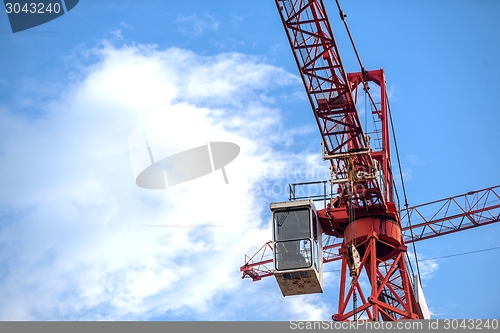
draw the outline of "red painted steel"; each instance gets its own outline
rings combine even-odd
[[[422,319],[422,314],[415,298],[406,267],[405,256],[408,247],[404,244],[500,221],[497,187],[474,192],[410,208],[402,213],[398,211],[394,202],[393,180],[391,166],[388,109],[385,77],[383,69],[353,73],[345,72],[325,8],[323,0],[275,0],[322,138],[323,158],[330,161],[332,173],[331,182],[338,186],[338,195],[323,209],[317,211],[325,236],[323,247],[323,263],[342,259],[338,313],[331,317],[335,320],[355,320],[362,318],[381,320]],[[245,258],[245,265],[240,268],[243,278],[249,277],[254,281],[273,275],[272,242],[267,242],[254,256]],[[365,94],[370,114],[374,120],[370,133],[364,133],[356,106],[361,94]],[[362,259],[360,267],[353,270],[348,249],[354,245]],[[432,204],[442,205],[438,212],[428,217],[420,212]],[[466,199],[465,204],[458,204],[460,199]],[[456,212],[452,211],[451,206],[457,208]]]
[[[352,278],[351,293],[357,289],[361,297],[360,308],[354,301],[352,312],[346,310],[350,301],[350,292],[345,299],[341,293],[339,303],[339,313],[332,318],[336,320],[356,319],[357,310],[366,312],[372,320],[419,318],[409,302],[414,295],[406,273],[403,253],[407,250],[401,240],[401,227],[393,198],[393,182],[390,165],[390,151],[387,98],[384,71],[378,70],[347,74],[344,69],[323,1],[319,0],[275,0],[299,69],[322,139],[323,157],[331,162],[332,182],[338,185],[338,198],[324,209],[317,212],[325,234],[344,239],[341,248],[344,278],[349,268],[346,247],[353,245],[365,256],[366,264],[372,271],[366,271],[372,289],[385,288],[389,280],[377,279],[381,273],[379,266],[398,257],[400,277],[397,283],[392,282],[392,287],[402,291],[406,297],[400,297],[399,302],[388,316],[377,309],[388,299],[376,298],[365,298],[357,275]],[[368,135],[363,131],[356,106],[357,96],[361,90],[369,97],[371,113],[377,118],[373,131],[381,136],[381,144],[372,146]],[[379,95],[372,95],[369,90],[370,84],[378,86]],[[341,291],[347,288],[345,277],[341,282]]]
[[[403,222],[402,235],[404,243],[410,243],[465,230],[500,222],[500,185],[478,190],[414,206],[399,212]],[[273,276],[272,258],[272,242],[268,241],[253,257],[245,256],[245,265],[240,268],[243,273],[241,278],[252,278],[255,282],[266,276]],[[323,263],[326,263],[343,259],[344,250],[342,246],[343,242],[334,236],[326,236],[323,245]],[[342,270],[342,274],[346,274],[347,270]],[[343,261],[343,266],[347,265]]]
[[[500,220],[500,185],[466,193],[408,208],[408,210],[404,210],[400,213],[403,224],[403,233],[404,241],[408,243],[427,239],[455,232],[499,222]]]
[[[366,208],[372,205],[385,205],[387,199],[385,194],[392,194],[392,184],[390,176],[387,127],[384,132],[383,150],[374,155],[368,142],[368,138],[363,131],[354,99],[353,90],[357,90],[359,85],[371,81],[379,84],[383,95],[380,100],[384,109],[386,105],[385,82],[382,70],[362,73],[347,74],[344,69],[327,15],[323,1],[289,0],[275,0],[291,46],[318,126],[321,134],[325,157],[331,161],[333,178],[339,183],[340,193],[343,204]],[[387,180],[384,184],[379,184],[375,174],[377,167],[374,161],[376,155]],[[373,111],[381,115],[385,110],[377,109]],[[354,183],[355,188],[349,188],[349,179]]]

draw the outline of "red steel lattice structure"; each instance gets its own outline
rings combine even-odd
[[[336,201],[329,204],[327,208],[318,212],[324,234],[343,238],[344,242],[340,249],[342,256],[342,270],[338,313],[333,316],[334,320],[355,319],[359,316],[366,316],[370,319],[416,319],[422,316],[417,309],[406,266],[404,255],[406,250],[401,234],[401,226],[392,195],[392,176],[390,170],[390,150],[388,131],[387,97],[383,70],[369,71],[347,74],[344,69],[323,1],[287,0],[275,0],[298,66],[322,137],[323,157],[331,162],[332,182],[338,184],[339,194]],[[356,96],[360,85],[370,97],[372,113],[378,117],[380,126],[374,130],[382,135],[379,147],[370,147],[369,138],[363,131],[356,106]],[[362,259],[357,274],[353,275],[348,263],[350,258],[345,248],[354,244]],[[371,291],[363,290],[358,280],[364,270],[371,286]],[[380,95],[373,97],[368,91],[368,81],[379,87]],[[352,278],[350,286],[347,281],[348,271]],[[352,300],[354,304],[352,310],[346,309]],[[357,306],[357,294],[361,302]]]
[[[359,206],[384,205],[388,201],[386,195],[392,192],[386,188],[393,183],[379,184],[374,174],[376,167],[367,137],[363,132],[353,95],[353,91],[359,84],[371,79],[381,85],[382,94],[385,95],[385,82],[382,70],[365,73],[357,73],[348,75],[345,71],[340,57],[324,6],[323,1],[306,1],[276,0],[277,5],[299,68],[316,120],[322,136],[322,142],[324,149],[324,157],[331,161],[333,174],[339,183],[347,183],[350,178],[357,177],[359,187],[363,186],[362,197],[356,191],[352,196],[347,193],[348,186],[342,186],[345,190],[342,196],[343,201],[348,200],[354,205]],[[388,182],[391,178],[388,170],[389,157],[380,160]],[[385,104],[385,96],[381,96],[381,102]],[[378,110],[381,114],[384,110]]]
[[[404,226],[402,230],[405,243],[410,243],[490,224],[500,222],[500,185],[495,186],[430,202],[405,209],[399,213],[402,219]],[[265,277],[273,275],[272,260],[272,244],[270,240],[252,256],[245,256],[245,265],[240,268],[243,278],[252,278],[253,282]],[[339,249],[342,245],[335,236],[327,236],[323,242],[323,263],[333,262],[343,258],[339,253]],[[411,222],[407,217],[411,217]]]
[[[403,224],[403,235],[405,243],[415,242],[477,227],[492,224],[500,221],[500,185],[487,188],[430,202],[409,208],[400,213]]]
[[[323,158],[330,160],[332,176],[331,182],[338,185],[338,196],[317,213],[326,236],[323,245],[323,262],[342,260],[338,313],[331,316],[335,320],[348,320],[362,318],[373,320],[423,319],[423,314],[417,303],[410,280],[405,259],[407,243],[498,221],[499,216],[492,212],[499,208],[498,204],[492,205],[488,198],[499,198],[492,187],[487,199],[461,208],[459,212],[448,215],[450,205],[457,203],[459,196],[447,199],[442,208],[428,220],[418,213],[423,206],[410,207],[402,216],[408,222],[403,226],[393,197],[393,180],[391,170],[387,95],[383,70],[366,71],[362,66],[359,73],[346,73],[344,69],[324,4],[322,0],[275,0],[309,99],[322,138]],[[272,250],[272,242],[268,242],[254,256],[245,258],[245,265],[240,268],[244,276],[256,281],[263,277],[273,275],[273,259],[267,259],[266,253]],[[361,91],[365,93],[375,120],[371,134],[376,137],[373,144],[363,131],[356,106],[358,95]],[[361,257],[360,265],[354,275],[349,259],[347,246],[355,246]],[[409,225],[411,215],[422,216],[422,220]],[[359,279],[368,280],[369,288],[363,288]],[[459,218],[467,218],[467,223],[452,224]],[[378,94],[372,96],[369,87],[374,85]],[[491,216],[482,219],[489,211]],[[471,212],[470,207],[478,208]],[[348,273],[352,279],[349,284]]]
[[[450,197],[411,207],[398,213],[403,221],[403,239],[406,244],[452,233],[500,222],[500,185],[495,186]],[[273,275],[272,243],[270,240],[251,257],[245,256],[245,263],[240,269],[243,278],[250,278],[254,281]],[[323,263],[341,260],[343,255],[339,250],[342,246],[342,242],[334,236],[327,236],[323,243]]]

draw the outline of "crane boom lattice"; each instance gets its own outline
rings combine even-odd
[[[265,244],[253,257],[245,257],[245,264],[240,269],[243,277],[257,281],[264,277],[274,275],[284,296],[323,292],[323,263],[341,260],[340,287],[337,313],[331,318],[338,321],[364,319],[376,320],[429,319],[429,314],[418,279],[409,278],[406,244],[421,240],[500,221],[500,199],[497,187],[472,192],[399,211],[394,200],[394,184],[391,165],[389,126],[389,111],[385,75],[382,69],[367,71],[361,64],[359,53],[355,52],[361,67],[359,72],[347,73],[343,65],[323,0],[274,0],[291,48],[322,139],[323,159],[330,162],[331,175],[330,186],[336,186],[337,194],[331,196],[323,209],[316,209],[313,198],[292,199],[288,202],[270,204],[273,217],[273,239]],[[370,113],[373,121],[370,129],[363,130],[357,107],[363,93],[365,97],[365,112]],[[346,28],[345,16],[337,1],[340,14]]]

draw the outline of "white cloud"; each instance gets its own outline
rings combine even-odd
[[[198,37],[204,34],[204,32],[208,30],[217,31],[220,23],[215,16],[205,13],[204,15],[200,16],[196,14],[186,15],[178,14],[175,22],[178,24],[180,32],[187,35],[194,37]]]
[[[131,30],[135,30],[135,26],[132,25],[122,21],[121,23],[120,21],[120,26],[126,29]]]
[[[113,36],[119,39],[124,39],[124,37],[121,31],[122,30],[116,29],[118,30],[113,30],[111,33]]]
[[[0,107],[0,221],[0,320],[113,319],[249,319],[286,320],[294,317],[318,319],[330,318],[318,296],[303,297],[304,303],[293,297],[282,298],[274,280],[256,284],[240,279],[239,266],[243,265],[243,255],[257,249],[270,238],[268,211],[270,194],[256,189],[273,176],[268,171],[307,165],[318,168],[319,158],[277,152],[276,145],[294,140],[281,125],[280,110],[269,103],[274,87],[297,87],[298,79],[281,69],[265,64],[258,58],[232,53],[203,58],[187,50],[171,49],[161,51],[152,46],[135,45],[118,48],[106,44],[93,51],[101,59],[82,73],[82,81],[65,84],[60,96],[40,105],[41,114],[38,118],[17,114]],[[131,131],[153,115],[161,115],[159,138],[172,150],[188,149],[208,141],[230,141],[241,146],[240,155],[226,167],[230,185],[225,184],[220,171],[162,191],[140,189],[135,185],[126,141]],[[152,228],[148,226],[162,224],[200,224],[205,223],[223,224],[224,228]],[[258,312],[264,305],[272,311]]]
[[[422,165],[423,163],[420,158],[416,155],[409,154],[405,156],[411,165]]]
[[[320,297],[316,295],[312,296],[305,296],[305,295],[292,298],[290,303],[292,312],[295,316],[290,320],[310,320],[315,321],[330,320],[332,314],[330,312],[332,311],[325,304],[321,302]]]
[[[418,268],[422,284],[427,280],[432,279],[433,273],[439,269],[439,265],[436,260],[430,258],[426,258],[426,255],[418,254]],[[417,274],[417,265],[415,261],[415,254],[411,251],[407,251],[415,274]]]

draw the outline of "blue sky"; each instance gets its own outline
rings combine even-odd
[[[271,237],[269,202],[287,200],[285,185],[294,181],[325,179],[327,165],[320,160],[319,136],[274,1],[81,1],[70,13],[41,26],[12,35],[6,13],[0,17],[0,320],[257,320],[328,319],[336,312],[338,281],[335,264],[326,265],[325,294],[283,298],[273,277],[255,283],[240,279],[239,269],[245,253],[252,254]],[[385,70],[410,206],[499,184],[498,125],[500,121],[498,102],[500,4],[496,1],[343,1],[342,5],[365,68]],[[162,191],[144,190],[135,185],[127,143],[131,131],[150,119],[159,119],[157,138],[175,152],[202,145],[209,141],[232,141],[241,146],[241,155],[225,168],[230,182],[226,185],[220,172]],[[500,318],[500,286],[496,280],[498,249],[469,255],[422,261],[424,293],[434,318]],[[421,260],[497,247],[500,225],[492,225],[416,243]],[[359,70],[332,0],[326,3],[347,72]],[[149,225],[219,223],[221,228],[153,228]]]

